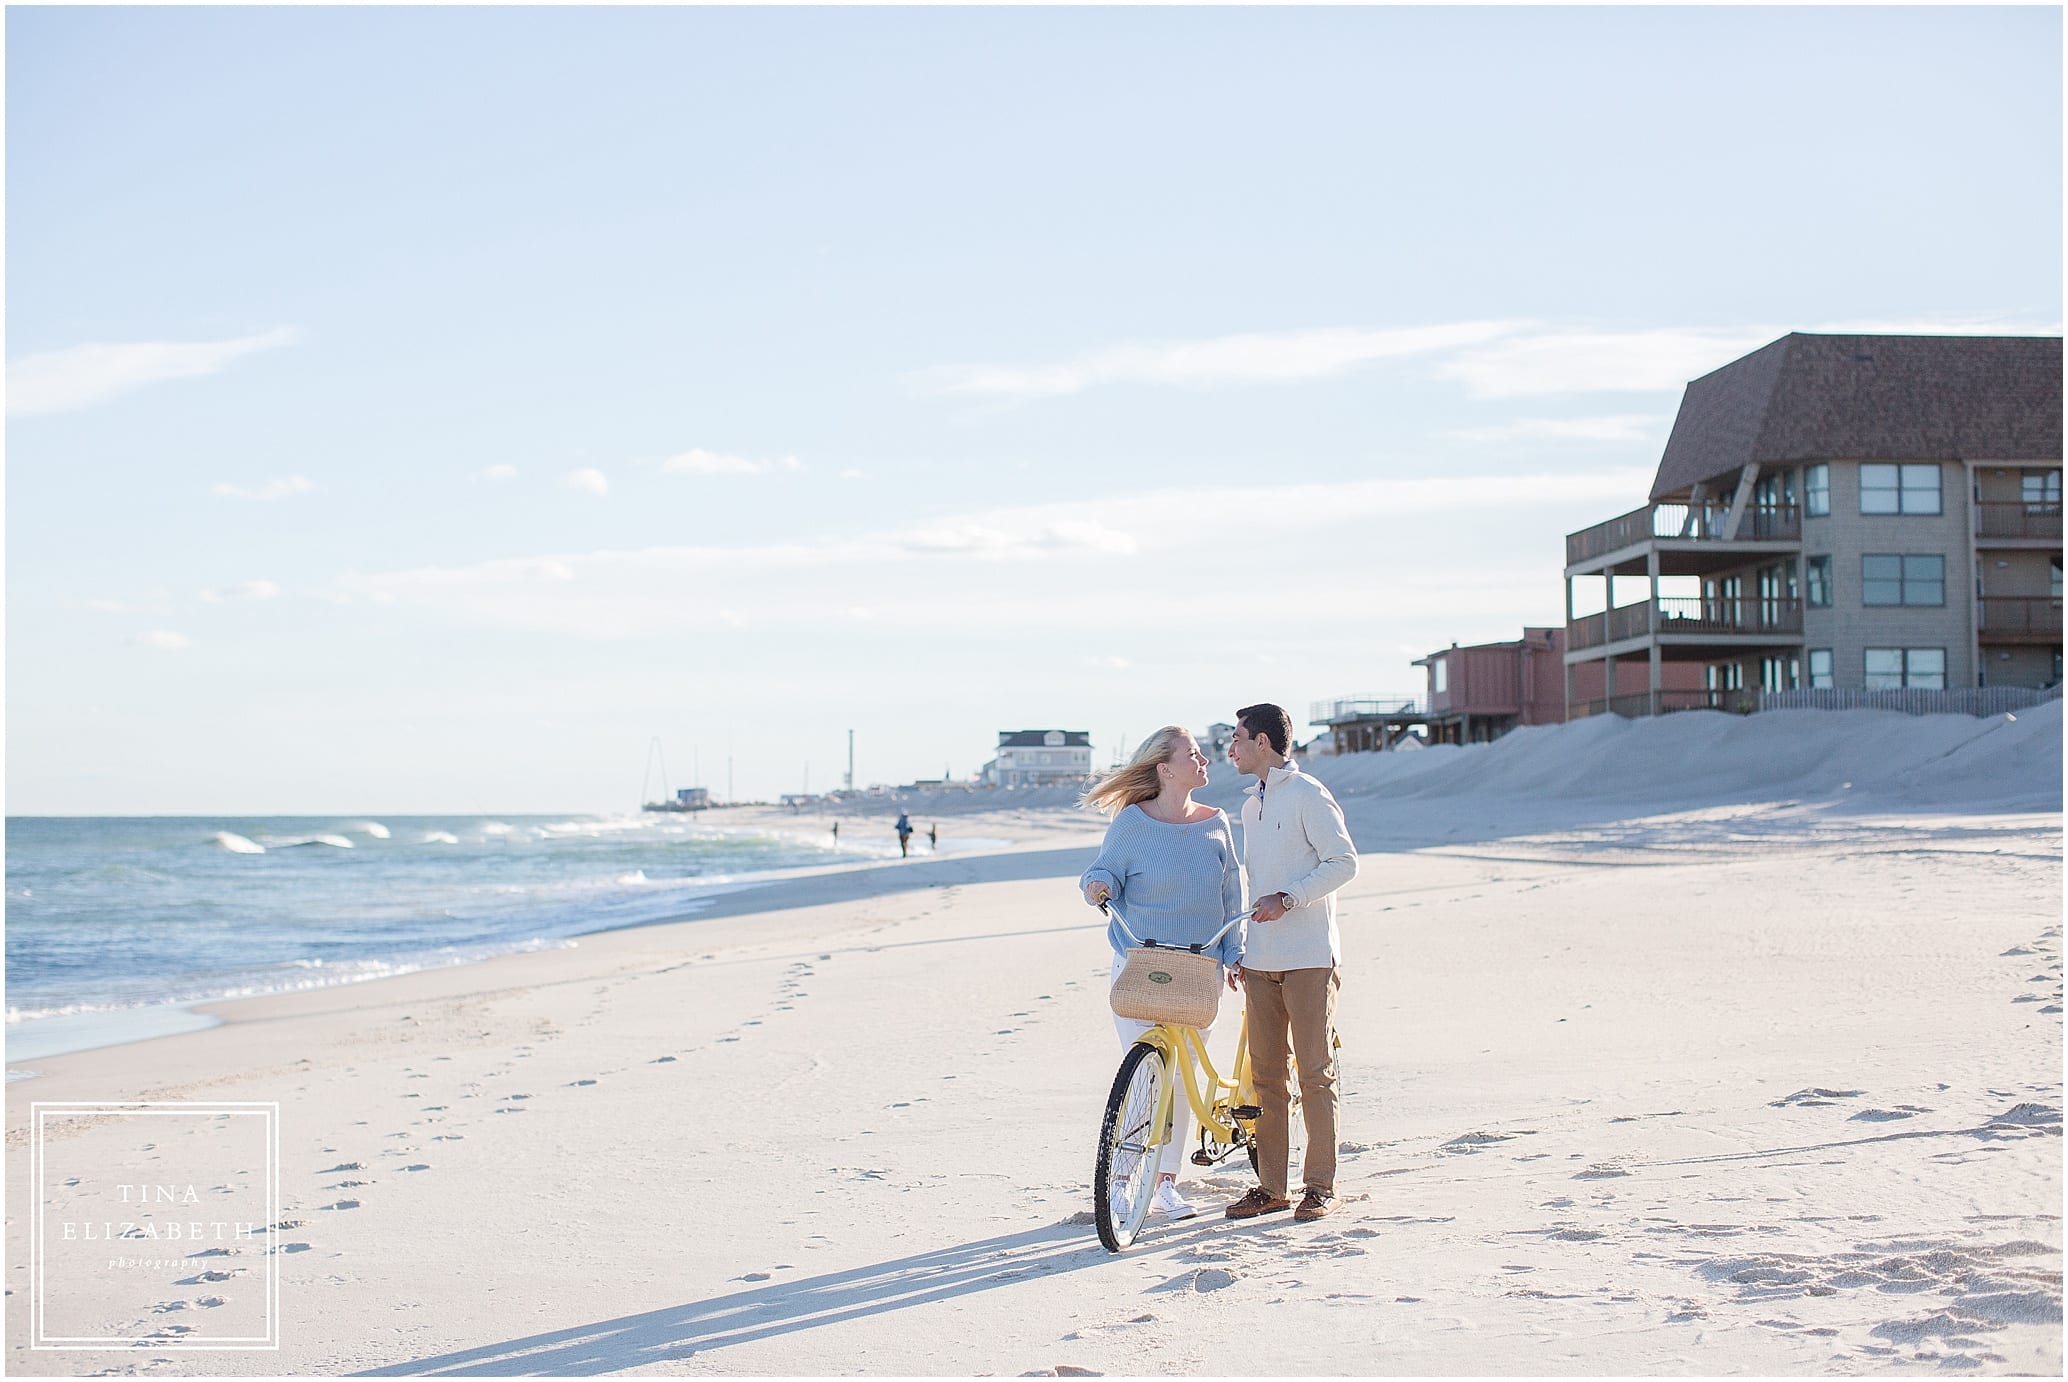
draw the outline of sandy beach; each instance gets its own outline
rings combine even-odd
[[[1492,749],[1369,756],[1314,766],[1342,795],[1364,863],[1342,896],[1343,1208],[1319,1224],[1223,1221],[1218,1210],[1249,1184],[1232,1164],[1187,1177],[1200,1218],[1152,1227],[1120,1257],[1099,1247],[1087,1216],[1096,1119],[1119,1052],[1106,1011],[1103,925],[1074,892],[1103,823],[1055,803],[954,816],[952,834],[1011,844],[806,872],[721,897],[693,920],[583,936],[576,945],[346,987],[215,1005],[215,1029],[41,1060],[7,1092],[10,1373],[1218,1374],[1749,1374],[2061,1371],[2061,774],[2058,702],[2008,725],[1854,712],[1839,749],[1815,714],[1582,724],[1515,735]],[[28,1350],[29,1102],[178,1099],[279,1102],[281,1245],[269,1264],[249,1245],[156,1270],[140,1311],[136,1273],[82,1279],[65,1309],[86,1328],[174,1340],[250,1303],[268,1264],[280,1272],[278,1351]],[[117,1118],[69,1124],[44,1152],[86,1188],[151,1180],[185,1137]],[[1776,765],[1693,787],[1666,745],[1715,763]],[[1627,768],[1562,791],[1526,789],[1582,761]],[[1233,802],[1232,770],[1218,767],[1212,800]]]

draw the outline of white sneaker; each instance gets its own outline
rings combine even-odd
[[[1160,1180],[1152,1200],[1152,1207],[1158,1213],[1169,1219],[1178,1220],[1193,1217],[1198,1211],[1175,1188],[1174,1182]]]

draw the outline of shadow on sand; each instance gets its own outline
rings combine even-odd
[[[985,1291],[1032,1277],[1078,1270],[1118,1260],[1102,1249],[1088,1229],[1068,1224],[1051,1225],[790,1282],[770,1282],[705,1300],[427,1357],[354,1374],[361,1376],[595,1374],[647,1368],[714,1350]]]

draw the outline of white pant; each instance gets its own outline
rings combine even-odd
[[[1173,1064],[1166,1072],[1166,1077],[1174,1083],[1172,1140],[1162,1149],[1159,1160],[1159,1174],[1179,1175],[1189,1155],[1193,1115],[1182,1072]],[[1124,1051],[1142,1035],[1158,1024],[1121,1017],[1115,1013],[1113,1020]],[[1115,954],[1109,982],[1116,982],[1125,964],[1125,956]],[[1201,1029],[1202,1038],[1209,1036],[1212,1030],[1211,1026]]]

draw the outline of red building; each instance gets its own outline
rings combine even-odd
[[[1427,670],[1426,735],[1430,743],[1467,743],[1491,741],[1519,725],[1561,723],[1567,718],[1563,627],[1526,627],[1518,641],[1452,647],[1415,661]],[[1585,700],[1602,699],[1616,691],[1603,688],[1602,663],[1587,663],[1576,669],[1575,697]],[[1669,689],[1696,691],[1704,685],[1700,667],[1673,665],[1666,673]]]
[[[1329,727],[1334,753],[1390,749],[1411,735],[1428,744],[1489,742],[1519,725],[1555,724],[1567,719],[1564,628],[1527,626],[1516,641],[1450,647],[1413,662],[1426,670],[1424,693],[1358,696],[1316,703],[1311,722]],[[1581,701],[1600,700],[1630,686],[1604,689],[1602,668],[1610,664],[1598,661],[1575,665],[1575,698]],[[1703,669],[1691,664],[1668,664],[1664,671],[1668,688],[1698,692],[1703,687]]]

